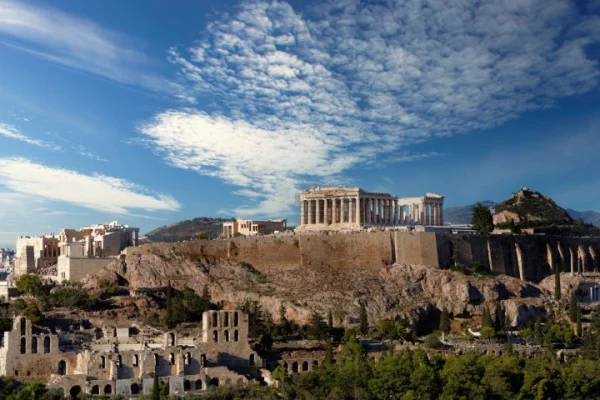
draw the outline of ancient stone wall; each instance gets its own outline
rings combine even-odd
[[[508,275],[536,282],[553,273],[555,267],[565,272],[591,271],[600,269],[600,240],[589,238],[563,238],[550,236],[510,235],[451,235],[428,232],[387,231],[383,232],[337,233],[318,235],[304,235],[237,238],[222,240],[199,240],[178,244],[180,252],[191,258],[200,255],[248,263],[260,271],[279,269],[313,268],[360,269],[378,270],[395,263],[432,266],[447,268],[452,264],[471,265],[478,263],[485,269],[495,273]],[[155,251],[167,251],[174,244],[154,244]]]

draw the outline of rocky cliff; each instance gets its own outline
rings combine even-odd
[[[89,290],[97,289],[102,282],[126,283],[130,290],[146,287],[166,286],[169,281],[175,288],[187,286],[199,292],[207,285],[214,300],[235,305],[247,300],[258,300],[263,308],[276,318],[281,304],[286,306],[289,317],[301,322],[307,322],[313,310],[325,313],[331,310],[340,323],[350,323],[357,318],[361,300],[366,303],[370,320],[375,320],[403,315],[418,325],[428,321],[435,323],[441,309],[445,306],[453,315],[467,317],[480,315],[485,304],[491,306],[497,300],[509,301],[528,298],[544,299],[548,293],[537,286],[506,276],[491,278],[474,277],[436,268],[418,265],[395,264],[382,267],[378,270],[369,270],[337,268],[305,267],[281,269],[270,268],[261,272],[246,263],[203,254],[200,247],[182,243],[170,247],[150,245],[128,250],[127,255],[114,262],[98,274],[87,277],[84,283]],[[518,313],[519,306],[514,306],[514,312]]]

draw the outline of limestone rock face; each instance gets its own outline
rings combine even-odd
[[[577,291],[581,294],[589,294],[589,289],[593,286],[600,284],[600,274],[572,275],[569,273],[561,273],[560,284],[561,282],[561,297],[564,299],[568,299],[572,292]],[[542,288],[554,295],[555,285],[555,278],[553,275],[545,278],[539,284]]]
[[[213,300],[233,306],[247,300],[258,300],[265,311],[270,312],[274,319],[278,318],[280,305],[284,304],[287,310],[287,317],[305,324],[314,310],[327,314],[331,309],[337,324],[347,324],[357,320],[361,301],[366,303],[369,319],[373,321],[403,315],[416,324],[429,320],[435,321],[443,307],[447,308],[454,316],[467,316],[480,315],[486,303],[492,310],[494,301],[530,297],[546,297],[548,292],[535,285],[507,276],[492,278],[475,277],[437,268],[415,265],[396,264],[378,271],[368,270],[325,268],[270,269],[262,272],[236,262],[199,254],[180,254],[174,249],[166,252],[163,247],[150,245],[128,250],[126,256],[114,262],[97,274],[89,276],[83,282],[88,290],[97,290],[102,283],[126,283],[130,290],[145,287],[166,286],[169,282],[176,288],[190,287],[200,293],[205,285],[209,288]]]

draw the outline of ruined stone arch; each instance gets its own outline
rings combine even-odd
[[[91,394],[94,395],[98,395],[100,394],[100,390],[98,385],[93,385],[92,389],[91,390]]]
[[[104,387],[104,391],[103,391],[105,395],[109,395],[112,394],[112,386],[110,384],[106,384]]]
[[[201,379],[197,379],[199,380],[196,380],[195,385],[195,390],[202,390],[203,388],[203,381]]]
[[[183,383],[183,390],[186,392],[191,390],[191,383],[190,381],[186,379]]]
[[[292,371],[293,373],[297,373],[298,371],[298,364],[297,362],[293,362],[292,365]]]
[[[224,384],[227,385],[231,385],[231,379],[228,378],[226,379]]]
[[[308,371],[309,369],[309,365],[308,361],[303,361],[302,364],[302,371]]]
[[[79,385],[75,385],[70,389],[69,393],[71,397],[75,398],[81,394],[82,390],[80,386]]]
[[[67,373],[67,365],[65,361],[64,360],[60,360],[57,367],[57,374],[60,375],[66,375]]]
[[[43,340],[43,352],[46,353],[50,353],[51,344],[51,340],[49,336],[45,336]]]
[[[32,354],[36,354],[38,351],[38,341],[36,336],[33,336],[31,342],[31,352]]]
[[[20,340],[20,353],[22,354],[26,354],[26,339],[23,335]]]
[[[132,395],[136,395],[140,393],[140,389],[138,384],[136,383],[132,383],[130,389],[131,389],[131,393]]]
[[[215,378],[210,379],[209,384],[209,386],[216,387],[220,386],[219,385],[219,379],[215,377]]]

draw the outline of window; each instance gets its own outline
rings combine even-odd
[[[224,327],[228,327],[229,325],[229,313],[225,313],[223,316],[224,317],[223,324]]]
[[[236,327],[238,326],[238,312],[235,312],[234,315],[233,326]]]
[[[58,364],[58,366],[57,371],[58,375],[66,375],[67,369],[66,362],[63,360],[61,360]]]
[[[217,327],[218,325],[218,317],[217,313],[213,313],[212,316],[212,325],[213,327]]]
[[[23,316],[20,321],[20,327],[21,335],[25,335],[26,333],[26,320]]]
[[[133,357],[133,366],[136,367],[139,365],[139,357],[136,353]]]
[[[240,341],[239,340],[239,335],[237,330],[234,330],[234,334],[233,338],[234,342]]]
[[[44,349],[44,353],[50,353],[50,349],[51,345],[50,338],[49,336],[45,336],[44,338],[43,345]]]
[[[225,342],[229,342],[229,331],[227,330],[225,331],[224,332],[224,336]]]
[[[35,337],[32,337],[31,348],[31,352],[32,354],[36,354],[37,352],[37,337],[33,336]]]
[[[213,332],[213,340],[214,342],[218,342],[218,332],[219,331],[215,330]]]
[[[20,352],[21,354],[25,354],[26,352],[26,338],[24,337],[22,337],[20,343]]]
[[[169,359],[170,365],[174,365],[175,363],[175,357],[174,353],[170,353],[169,355]]]
[[[175,346],[175,335],[174,333],[170,333],[169,336],[169,346]]]

